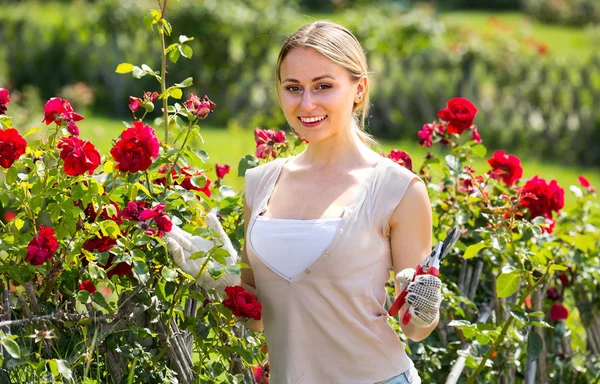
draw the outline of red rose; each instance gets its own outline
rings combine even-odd
[[[254,375],[255,380],[257,384],[268,384],[270,375],[269,363],[270,362],[266,361],[262,364],[257,366],[255,366],[251,368]]]
[[[255,141],[256,145],[256,157],[265,159],[269,157],[269,156],[276,157],[277,154],[274,148],[276,144],[281,143],[285,143],[286,139],[286,134],[284,131],[280,131],[276,132],[272,130],[263,130],[257,127],[254,132]]]
[[[476,127],[474,127],[472,133],[472,140],[476,142],[477,143],[481,144],[482,142],[481,138]]]
[[[473,125],[474,118],[477,112],[477,108],[466,98],[452,98],[447,104],[445,109],[439,111],[437,116],[449,123],[447,129],[449,133],[461,134],[462,133]]]
[[[102,266],[103,269],[107,270],[107,277],[109,280],[115,275],[121,277],[126,275],[132,270],[132,266],[130,264],[123,262],[116,264],[113,268],[113,262],[114,256],[111,254],[106,264],[107,265]]]
[[[160,232],[170,232],[172,228],[172,223],[168,215],[164,211],[166,204],[162,203],[155,206],[151,209],[147,209],[143,211],[139,214],[139,220],[142,221],[154,220]]]
[[[431,147],[433,144],[433,136],[435,129],[435,124],[424,124],[422,128],[418,133],[419,139],[419,144],[422,146]]]
[[[63,125],[63,122],[68,124],[71,121],[79,121],[85,119],[80,114],[75,113],[69,101],[54,97],[48,100],[44,107],[44,113],[45,115],[43,121],[48,125],[54,122],[59,125]]]
[[[495,170],[499,169],[505,171],[501,176],[504,183],[509,186],[513,186],[514,182],[522,177],[523,170],[521,166],[521,162],[519,158],[513,155],[505,154],[503,150],[499,150],[494,153],[492,158],[488,159],[488,162],[493,169]]]
[[[549,300],[556,301],[561,299],[561,296],[557,289],[553,287],[549,287],[546,293],[546,296]]]
[[[94,284],[89,280],[85,280],[80,284],[79,289],[82,290],[88,291],[91,295],[92,294],[97,290]]]
[[[569,279],[567,275],[562,270],[558,276],[559,280],[560,280],[563,287],[569,287],[570,285]]]
[[[129,109],[133,112],[135,112],[140,108],[143,101],[142,99],[136,97],[130,96],[129,99]]]
[[[121,217],[130,220],[135,221],[139,221],[139,217],[141,213],[144,209],[145,203],[144,201],[136,201],[134,202],[130,201],[121,213]]]
[[[44,225],[40,225],[40,229],[38,235],[31,240],[28,246],[26,260],[33,265],[40,265],[49,260],[58,249],[58,242],[55,235],[55,231],[50,227],[45,227]]]
[[[557,303],[552,306],[550,312],[550,316],[551,320],[556,321],[567,319],[569,314],[567,309],[561,304]]]
[[[203,99],[199,99],[196,95],[192,93],[187,101],[183,102],[185,106],[190,113],[197,116],[198,118],[203,119],[211,112],[213,112],[216,106],[217,105],[213,102],[205,95]]]
[[[9,129],[0,130],[0,166],[6,168],[10,168],[15,161],[26,151],[27,143],[25,139],[20,135],[16,129],[12,128],[7,128]]]
[[[203,192],[207,197],[211,197],[211,193],[210,189],[211,181],[206,177],[205,185],[202,187],[194,186],[191,181],[192,177],[202,176],[202,171],[197,171],[192,174],[188,171],[190,171],[190,167],[181,167],[180,171],[184,178],[182,182],[176,182],[176,184],[187,190],[193,190]],[[155,182],[162,185],[166,185],[166,178],[160,178],[155,180]],[[171,173],[173,179],[175,180],[179,178],[177,172],[174,168]],[[159,169],[159,173],[163,174],[167,172],[167,166],[163,166]]]
[[[102,236],[98,237],[96,236],[93,238],[89,239],[84,243],[82,247],[89,252],[95,252],[93,251],[102,252],[106,252],[111,249],[117,244],[117,240],[112,238],[108,236]]]
[[[100,163],[100,154],[91,142],[82,140],[75,136],[61,138],[57,146],[61,151],[60,156],[64,163],[64,169],[66,174],[72,176],[78,176],[87,172],[91,176]]]
[[[74,120],[69,120],[67,124],[67,129],[69,133],[75,136],[79,136],[80,132],[79,128]]]
[[[17,216],[15,212],[9,210],[5,210],[3,216],[5,222],[9,222],[11,221]]]
[[[215,165],[216,173],[218,179],[222,179],[225,175],[229,173],[230,169],[230,166],[225,164],[226,165],[216,163]]]
[[[564,191],[553,179],[548,185],[545,180],[540,178],[537,175],[527,182],[521,191],[521,195],[520,202],[521,206],[528,208],[532,219],[539,216],[544,216],[548,218],[552,218],[552,211],[560,212],[564,205]]]
[[[394,161],[396,163],[406,168],[411,171],[412,171],[412,160],[410,156],[407,152],[400,150],[391,150],[390,154],[387,157]]]
[[[9,97],[9,93],[8,89],[0,88],[0,114],[5,114],[7,110],[7,105],[10,101]]]
[[[261,314],[262,306],[260,302],[256,299],[254,295],[248,292],[242,286],[227,286],[224,290],[228,297],[228,298],[223,301],[223,305],[229,309],[230,309],[233,314],[238,317],[252,318],[256,320],[261,320]]]
[[[587,178],[582,175],[578,177],[578,180],[581,186],[587,189],[588,191],[593,193],[597,191],[596,190],[595,187],[591,186],[591,185]]]
[[[132,128],[128,128],[121,134],[121,138],[110,151],[111,155],[118,163],[115,167],[123,172],[133,172],[144,171],[148,169],[152,163],[152,158],[158,157],[159,151],[159,142],[152,128],[140,122],[134,122]]]

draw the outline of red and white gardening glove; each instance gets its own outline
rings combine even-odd
[[[406,303],[400,313],[402,319],[406,306],[411,316],[411,323],[418,327],[426,328],[432,325],[438,316],[442,299],[441,290],[441,280],[436,276],[425,274],[415,276],[416,271],[412,268],[408,268],[401,271],[396,275],[396,279],[399,284],[400,292],[407,288]]]
[[[229,238],[223,229],[216,215],[209,213],[205,218],[207,226],[216,232],[219,236],[219,240],[208,240],[201,237],[192,235],[173,224],[172,231],[165,233],[165,237],[169,254],[173,257],[174,262],[185,272],[192,276],[196,277],[199,273],[202,266],[207,259],[204,257],[191,260],[189,259],[192,254],[201,251],[207,252],[216,245],[223,244],[222,247],[229,252],[230,256],[226,258],[227,265],[235,264],[238,260],[238,256]],[[196,284],[208,290],[214,288],[222,292],[226,286],[232,286],[239,285],[240,281],[240,275],[231,275],[227,273],[215,280],[208,272],[208,268],[215,266],[225,266],[214,260],[210,260],[207,264],[202,274],[197,277]]]

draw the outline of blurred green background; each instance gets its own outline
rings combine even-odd
[[[565,189],[577,182],[577,176],[585,174],[596,187],[600,184],[600,0],[460,0],[438,1],[292,0],[184,0],[169,2],[167,18],[175,29],[167,44],[177,41],[179,35],[194,36],[192,60],[180,58],[176,65],[169,62],[168,79],[171,84],[192,76],[195,84],[185,91],[209,96],[218,106],[202,127],[205,141],[194,143],[210,153],[209,169],[217,162],[233,165],[233,171],[224,181],[240,190],[243,183],[236,171],[240,157],[254,152],[253,127],[287,129],[276,101],[272,76],[281,41],[299,26],[317,19],[330,19],[351,28],[367,51],[372,74],[372,105],[369,130],[379,138],[385,151],[395,148],[409,151],[417,168],[427,151],[418,145],[417,132],[425,122],[432,120],[450,97],[469,97],[479,109],[476,122],[487,150],[503,149],[524,159],[524,178],[537,174],[548,179],[556,178]],[[129,95],[141,97],[143,92],[160,90],[159,82],[147,76],[139,80],[113,72],[119,63],[146,64],[155,70],[160,69],[160,42],[143,25],[143,15],[157,4],[153,1],[0,1],[0,86],[11,90],[9,113],[22,132],[41,123],[44,102],[53,95],[67,98],[86,119],[81,122],[82,136],[93,141],[105,155],[131,115],[127,107]],[[488,169],[483,160],[475,168],[481,173]],[[158,116],[158,106],[147,122]]]

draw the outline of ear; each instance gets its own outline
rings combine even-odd
[[[364,75],[360,77],[356,86],[356,91],[354,101],[355,104],[359,104],[361,103],[366,91],[368,90],[368,78]]]

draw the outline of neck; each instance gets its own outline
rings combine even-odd
[[[353,129],[349,129],[323,140],[309,144],[306,150],[297,156],[301,162],[314,168],[349,168],[364,163],[367,153],[371,150],[360,139]]]

